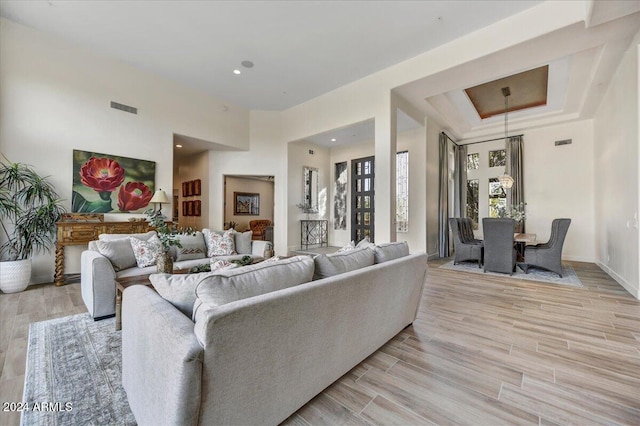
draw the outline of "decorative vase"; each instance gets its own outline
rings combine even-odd
[[[173,259],[169,252],[164,252],[158,257],[157,262],[157,273],[173,273]]]
[[[26,289],[30,281],[32,264],[30,259],[24,259],[26,260],[5,261],[0,262],[0,290],[5,293],[13,293],[20,292]]]

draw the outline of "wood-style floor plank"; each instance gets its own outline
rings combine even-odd
[[[496,424],[528,424],[550,426],[574,424],[640,425],[640,303],[594,264],[571,262],[585,288],[580,288],[439,269],[444,260],[429,262],[428,278],[416,321],[286,420],[283,424],[297,426],[346,424],[365,425],[422,425],[445,424],[475,425]],[[81,298],[79,284],[60,287],[51,285],[35,286],[22,293],[0,296],[0,397],[4,400],[21,398],[29,322],[86,312]],[[18,425],[19,415],[1,413],[0,425]]]

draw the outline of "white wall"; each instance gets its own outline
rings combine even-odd
[[[595,157],[595,210],[597,263],[638,299],[640,296],[639,267],[640,262],[639,238],[638,234],[639,190],[639,132],[638,128],[640,111],[639,104],[639,65],[640,33],[638,33],[623,59],[594,118]]]
[[[229,110],[224,111],[222,102],[120,62],[92,53],[2,18],[0,22],[0,132],[0,151],[12,161],[30,163],[41,175],[48,175],[69,209],[72,189],[72,149],[100,152],[148,160],[156,162],[156,187],[172,188],[173,134],[177,133],[230,146],[236,149],[247,149],[249,145],[249,111],[225,102]],[[35,258],[32,282],[52,282],[54,268],[53,254]],[[79,272],[79,248],[68,248],[65,273]],[[110,108],[111,100],[138,107],[138,114],[134,115]],[[127,215],[107,215],[105,220],[127,220]]]
[[[287,235],[288,213],[286,207],[289,203],[287,190],[288,178],[287,145],[282,143],[281,126],[281,113],[268,111],[250,111],[250,150],[245,152],[231,151],[211,151],[209,172],[210,186],[209,192],[210,202],[210,227],[217,229],[222,229],[224,220],[224,175],[238,175],[249,174],[274,176],[274,211],[273,215],[274,229],[274,246],[276,254],[284,255],[288,253],[287,246]]]
[[[536,234],[538,242],[544,242],[549,239],[552,219],[557,218],[571,218],[572,220],[563,249],[563,258],[569,260],[593,262],[595,258],[594,179],[594,149],[592,123],[591,119],[526,131],[523,137],[524,145],[523,161],[526,210],[527,214],[526,232]],[[492,168],[480,180],[480,222],[483,217],[488,217],[488,177],[496,177],[504,172],[503,168]],[[488,162],[488,151],[504,147],[504,141],[495,141],[482,144],[468,146],[468,153],[481,152],[480,162]],[[554,141],[572,138],[572,145],[555,146]]]
[[[274,203],[274,182],[265,180],[227,176],[226,179],[225,212],[224,222],[228,222],[233,221],[237,223],[236,231],[244,231],[249,229],[249,222],[253,220],[266,219],[273,221]],[[234,192],[258,193],[260,197],[259,215],[255,216],[249,215],[234,215]]]
[[[310,219],[330,219],[330,209],[329,200],[332,196],[331,179],[331,170],[329,158],[329,149],[306,141],[288,143],[288,165],[287,206],[289,219],[288,224],[288,249],[292,250],[301,247],[301,229],[300,220],[308,217],[303,211],[295,205],[303,203],[303,166],[314,167],[318,169],[318,213],[308,215]],[[329,233],[328,238],[330,245],[335,245]],[[328,226],[330,230],[333,226],[330,221]]]
[[[209,171],[209,151],[196,154],[187,157],[181,160],[177,168],[177,175],[174,175],[174,190],[171,192],[179,194],[178,203],[179,218],[178,224],[183,227],[190,227],[194,229],[200,230],[209,226],[209,199],[207,195],[209,192],[209,183],[208,179]],[[195,196],[183,197],[181,187],[182,182],[193,181],[191,180],[201,179],[201,196]],[[201,216],[183,216],[182,201],[193,201],[196,200],[201,200]],[[167,212],[166,216],[171,216]]]
[[[409,151],[409,233],[403,233],[397,232],[397,241],[407,241],[412,252],[426,251],[427,227],[426,214],[427,204],[425,194],[425,189],[427,184],[426,163],[426,153],[425,132],[423,128],[420,128],[397,134],[397,151]],[[351,160],[375,155],[374,141],[369,141],[361,144],[344,146],[332,148],[330,152],[331,176],[331,183],[335,178],[334,164],[346,160],[349,179],[347,198],[347,217],[351,218]],[[343,246],[351,241],[351,224],[349,218],[346,230],[334,230],[331,223],[329,227],[329,239],[332,246]],[[329,211],[333,212],[334,205],[333,194],[331,194]],[[378,238],[374,236],[377,242],[380,242]]]

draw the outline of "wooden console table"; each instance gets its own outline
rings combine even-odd
[[[57,230],[57,234],[55,258],[55,285],[60,286],[64,285],[64,247],[72,245],[81,245],[97,239],[100,234],[120,234],[143,233],[153,229],[148,222],[142,221],[104,222],[103,215],[99,214],[65,214],[60,222],[56,222]]]
[[[301,220],[301,246],[306,248],[310,245],[328,246],[328,220],[312,220],[308,219],[306,220]]]

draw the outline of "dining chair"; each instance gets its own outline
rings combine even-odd
[[[561,261],[563,244],[571,222],[570,218],[557,218],[552,221],[551,234],[548,242],[526,247],[524,254],[524,261],[519,265],[527,274],[530,267],[539,267],[557,273],[562,279],[562,265]]]
[[[449,218],[449,224],[452,234],[454,242],[454,265],[461,262],[469,260],[478,262],[478,267],[482,267],[483,251],[482,241],[473,238],[473,233],[471,229],[471,239],[468,234],[464,235],[463,218]]]
[[[515,220],[506,218],[483,218],[484,246],[484,271],[507,273],[511,275],[515,272],[516,262],[516,251],[514,247],[514,238]]]

